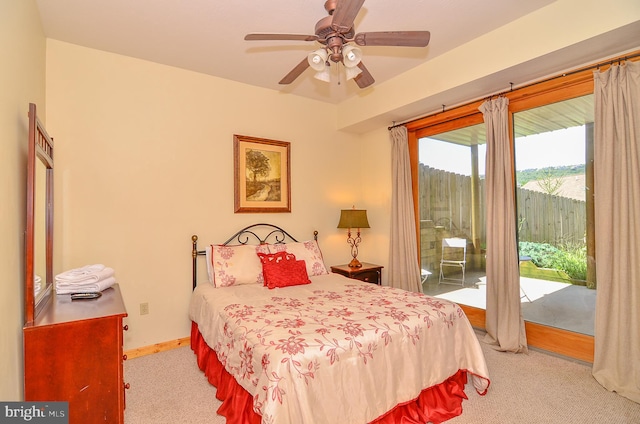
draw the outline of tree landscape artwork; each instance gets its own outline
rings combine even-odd
[[[286,142],[239,135],[234,135],[234,198],[235,213],[286,212],[291,212],[290,183],[290,143]]]

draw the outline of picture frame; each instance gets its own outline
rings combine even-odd
[[[235,213],[282,213],[291,212],[291,187],[290,146],[289,142],[239,135],[234,135],[234,205]]]

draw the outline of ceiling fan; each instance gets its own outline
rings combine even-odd
[[[360,88],[365,88],[374,83],[374,79],[361,60],[362,56],[361,50],[350,43],[354,43],[358,46],[389,46],[426,47],[430,39],[430,31],[399,31],[367,32],[355,33],[353,26],[356,17],[363,5],[365,0],[327,0],[324,6],[329,15],[318,21],[315,26],[315,35],[285,34],[247,34],[244,39],[249,41],[265,40],[316,41],[325,46],[311,53],[289,72],[279,83],[284,84],[290,84],[304,72],[308,67],[312,67],[317,72],[315,77],[328,82],[330,62],[341,63],[346,67],[347,79],[353,79]]]

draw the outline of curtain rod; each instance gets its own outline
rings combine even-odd
[[[520,86],[517,89],[525,88],[575,74],[593,69],[598,69],[602,66],[608,65],[612,66],[615,62],[621,63],[630,59],[640,57],[640,52],[638,52],[633,54],[620,57],[615,59],[611,59],[571,71],[559,74],[545,79]],[[496,94],[480,97],[466,103],[455,106],[456,107],[462,107],[473,103],[483,98],[490,99],[495,96],[498,97],[514,90],[514,83],[510,82],[511,88],[505,91],[501,91]],[[413,118],[409,120],[396,124],[395,121],[388,128],[389,132],[392,129],[431,115],[429,114],[421,117]],[[445,106],[443,103],[441,112],[445,112]]]

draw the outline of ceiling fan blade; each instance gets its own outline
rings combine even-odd
[[[310,66],[306,56],[302,61],[291,70],[279,83],[280,84],[284,85],[292,83],[298,77]]]
[[[355,43],[360,46],[395,46],[418,47],[426,47],[430,40],[430,31],[388,31],[386,32],[365,32],[356,34],[354,38]]]
[[[315,41],[319,38],[315,35],[289,34],[249,34],[244,37],[244,40],[250,41],[261,40],[281,40],[304,41]]]
[[[338,0],[335,11],[333,12],[331,25],[334,30],[341,33],[346,33],[352,28],[356,17],[363,5],[365,0]]]
[[[373,84],[375,81],[371,74],[365,66],[361,60],[357,66],[363,71],[355,77],[354,80],[360,88],[365,88]]]

